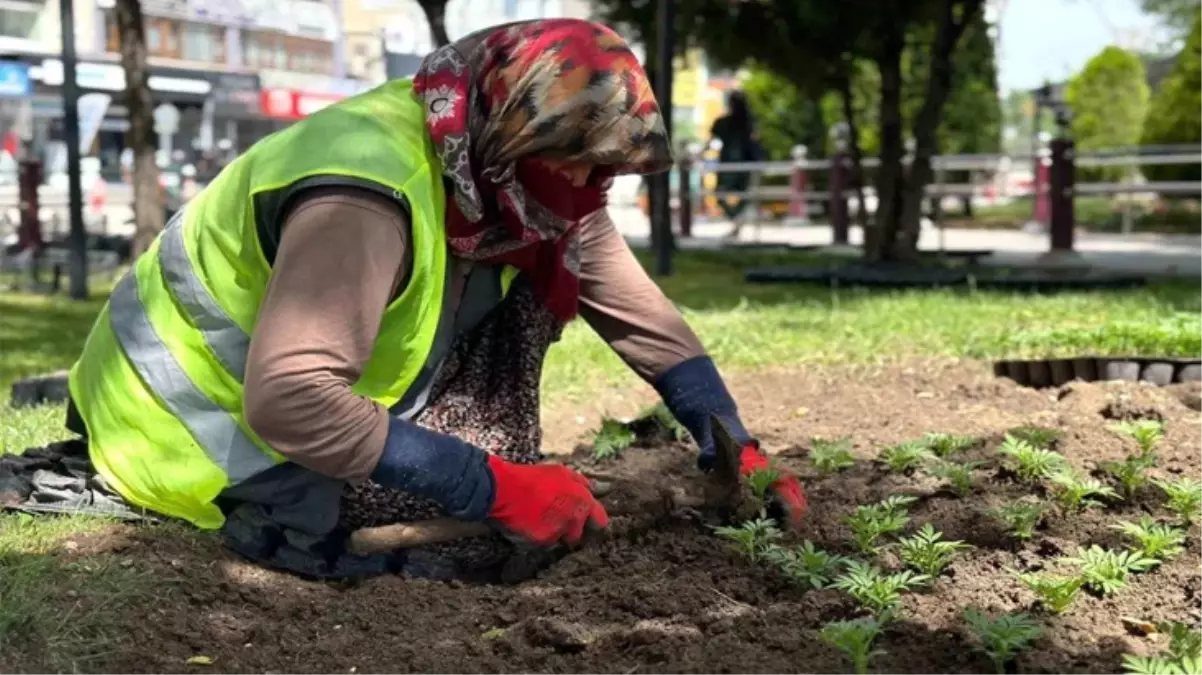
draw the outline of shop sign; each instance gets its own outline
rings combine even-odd
[[[124,91],[126,87],[124,68],[115,64],[80,62],[76,68],[76,83],[80,88],[90,90],[116,92]],[[150,89],[161,93],[206,96],[212,91],[213,86],[208,80],[191,77],[159,75],[153,71],[148,80]],[[32,77],[51,87],[60,87],[65,79],[62,61],[55,59],[47,59],[42,62],[41,66],[31,70]]]
[[[300,119],[345,98],[341,95],[328,93],[304,92],[282,89],[265,89],[261,92],[260,99],[261,111],[265,116],[280,119]]]
[[[21,62],[9,61],[0,61],[0,97],[16,97],[21,98],[28,97],[32,92],[32,88],[29,65]]]

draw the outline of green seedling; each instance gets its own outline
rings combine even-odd
[[[944,541],[942,534],[928,523],[923,525],[914,535],[899,540],[899,557],[906,564],[932,579],[938,576],[957,555],[973,547],[961,541]]]
[[[606,417],[602,419],[601,427],[595,434],[593,442],[593,458],[600,461],[610,460],[618,458],[622,452],[633,445],[637,439],[636,434],[630,429],[628,425],[618,420]]]
[[[1170,643],[1167,651],[1153,657],[1145,657],[1128,654],[1124,655],[1123,662],[1125,672],[1134,675],[1202,675],[1202,633],[1185,624],[1177,622],[1159,623],[1159,631],[1169,633]]]
[[[1075,555],[1060,558],[1060,562],[1079,565],[1085,585],[1107,597],[1126,587],[1129,574],[1146,571],[1159,563],[1155,559],[1145,557],[1137,551],[1117,551],[1105,549],[1093,544],[1087,549],[1079,547]]]
[[[1191,670],[1186,670],[1186,666],[1181,662],[1163,657],[1147,657],[1130,654],[1124,654],[1123,659],[1124,672],[1129,675],[1193,675],[1197,673],[1202,673],[1202,661],[1194,661],[1190,663]]]
[[[855,464],[855,460],[851,453],[851,443],[849,439],[827,440],[815,438],[812,442],[810,457],[817,469],[824,473],[836,473],[851,467]]]
[[[887,575],[875,566],[851,559],[847,564],[847,572],[836,580],[831,586],[847,593],[863,606],[879,617],[890,617],[900,600],[901,593],[930,580],[926,574],[916,574],[908,570]]]
[[[1143,516],[1138,524],[1127,521],[1122,521],[1111,527],[1133,538],[1139,545],[1138,551],[1142,556],[1163,562],[1173,558],[1184,552],[1185,533],[1182,529],[1159,523],[1149,517]]]
[[[935,456],[945,459],[952,455],[963,451],[973,446],[978,439],[968,436],[962,436],[943,433],[929,433],[924,437],[922,442]]]
[[[1040,503],[1032,502],[1018,501],[990,511],[991,515],[1005,523],[1009,533],[1014,538],[1020,540],[1030,540],[1034,535],[1034,531],[1040,519],[1046,511],[1046,506]]]
[[[746,475],[745,479],[761,509],[761,518],[765,517],[764,509],[768,500],[768,492],[774,483],[780,479],[782,475],[781,471],[773,467],[769,466],[752,471]]]
[[[783,535],[773,520],[766,518],[760,518],[745,522],[738,526],[727,526],[714,528],[716,534],[730,541],[734,549],[754,563],[763,559],[766,553]]]
[[[1006,457],[1008,466],[1023,480],[1033,482],[1047,477],[1067,464],[1063,456],[1055,452],[1036,446],[1031,443],[1008,434],[999,448],[998,453]]]
[[[852,620],[832,622],[825,625],[820,632],[822,640],[842,652],[852,663],[853,672],[859,674],[867,673],[871,659],[885,654],[883,650],[873,649],[873,645],[881,630],[881,624],[874,618],[869,617]]]
[[[924,461],[933,455],[924,443],[915,441],[910,441],[895,445],[887,448],[880,453],[879,458],[892,472],[903,473],[920,467]]]
[[[876,543],[881,536],[901,531],[910,519],[906,508],[915,501],[914,497],[895,495],[873,505],[859,506],[845,521],[851,530],[857,546],[862,553],[875,554],[878,550]]]
[[[1068,577],[1046,574],[1041,575],[1026,573],[1021,573],[1011,570],[1012,574],[1022,583],[1034,592],[1042,606],[1054,614],[1060,614],[1066,611],[1079,594],[1085,582],[1082,576]]]
[[[798,547],[789,548],[773,546],[765,554],[765,559],[778,566],[784,574],[797,584],[815,589],[822,589],[828,587],[840,569],[847,564],[848,558],[831,554],[819,549],[810,541],[806,540]]]
[[[1191,525],[1199,521],[1202,516],[1202,482],[1187,477],[1174,481],[1163,481],[1157,480],[1153,482],[1165,493],[1167,499],[1164,505],[1175,514],[1187,525]]]
[[[973,471],[981,466],[983,462],[976,461],[972,462],[960,463],[945,461],[941,461],[927,467],[926,471],[932,475],[945,481],[953,492],[960,496],[964,496],[971,492],[974,486]]]
[[[653,420],[665,429],[676,442],[684,442],[690,440],[690,435],[686,428],[680,423],[663,402],[661,402],[641,412],[637,418],[641,420]]]
[[[1112,488],[1094,479],[1083,476],[1066,465],[1048,477],[1054,485],[1057,499],[1065,510],[1069,512],[1075,512],[1104,504],[1099,498],[1121,499],[1118,493]]]
[[[1121,484],[1124,494],[1128,497],[1134,496],[1138,490],[1147,483],[1147,470],[1156,465],[1156,457],[1154,453],[1131,455],[1122,461],[1112,461],[1104,462],[1100,465],[1102,470],[1114,477]]]
[[[1062,432],[1058,430],[1039,426],[1028,425],[1011,429],[1006,436],[1012,437],[1017,440],[1027,443],[1037,448],[1044,449],[1050,449],[1062,436]]]
[[[1029,647],[1030,643],[1043,633],[1043,629],[1034,623],[1026,613],[1004,614],[992,619],[971,606],[964,611],[965,619],[981,643],[981,648],[989,657],[993,663],[997,673],[1004,674],[1006,664],[1014,660],[1017,655]]]
[[[1124,422],[1113,425],[1109,428],[1115,432],[1129,437],[1135,441],[1141,455],[1148,455],[1153,453],[1164,436],[1164,424],[1155,420],[1138,420],[1136,421]]]

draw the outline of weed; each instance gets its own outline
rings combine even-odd
[[[806,540],[798,547],[789,548],[773,546],[765,553],[764,558],[779,567],[785,575],[797,584],[815,589],[822,589],[828,587],[840,568],[847,564],[848,558],[831,554],[819,549],[810,541]]]
[[[1010,536],[1019,540],[1030,540],[1034,534],[1034,530],[1047,507],[1041,503],[1025,501],[1017,501],[991,511],[990,513],[1007,525]]]
[[[845,521],[851,530],[859,550],[866,554],[875,554],[878,549],[876,542],[883,535],[901,531],[909,521],[907,507],[915,501],[914,497],[894,495],[874,505],[858,506],[855,510]]]
[[[1134,675],[1191,675],[1202,674],[1202,633],[1185,624],[1177,622],[1166,622],[1158,625],[1161,632],[1167,632],[1170,637],[1169,650],[1153,657],[1145,657],[1128,654],[1124,655],[1123,662],[1125,672]]]
[[[823,641],[841,651],[852,663],[854,673],[861,674],[867,673],[871,659],[885,654],[884,650],[872,649],[873,644],[881,632],[881,624],[874,618],[869,617],[852,620],[832,622],[825,625],[820,632]]]
[[[923,442],[930,451],[938,457],[945,458],[965,450],[973,446],[979,439],[969,436],[964,436],[942,433],[929,433],[924,437]]]
[[[1157,480],[1153,482],[1166,494],[1167,500],[1163,505],[1177,515],[1179,519],[1188,525],[1196,523],[1202,515],[1202,482],[1186,477],[1175,481],[1163,481]]]
[[[1040,449],[1050,449],[1063,435],[1061,431],[1049,428],[1031,425],[1027,425],[1011,429],[1007,434],[1007,436],[1028,444]]]
[[[826,440],[815,438],[812,442],[812,448],[810,454],[811,459],[818,470],[824,473],[836,473],[851,467],[855,464],[855,460],[850,451],[851,443],[849,439]]]
[[[973,547],[963,542],[943,540],[943,535],[928,523],[923,525],[914,535],[899,540],[899,556],[904,563],[931,578],[937,577],[958,554]]]
[[[1011,570],[1012,574],[1022,583],[1035,593],[1042,606],[1054,614],[1060,614],[1066,611],[1079,594],[1080,590],[1086,581],[1082,576],[1068,577],[1047,574],[1041,575],[1026,573],[1021,573]]]
[[[601,427],[596,433],[593,440],[593,458],[600,461],[616,459],[622,452],[633,445],[637,439],[636,434],[630,429],[628,425],[618,420],[606,417],[602,419]]]
[[[1115,432],[1129,437],[1135,441],[1141,455],[1148,455],[1153,453],[1164,436],[1164,426],[1162,422],[1154,420],[1139,420],[1135,421],[1123,422],[1111,426],[1110,429]]]
[[[1145,557],[1154,559],[1160,562],[1166,561],[1179,555],[1184,552],[1185,533],[1182,529],[1159,523],[1147,516],[1143,516],[1138,524],[1127,521],[1122,521],[1111,527],[1122,532],[1138,542],[1139,546],[1138,552]]]
[[[932,475],[945,481],[953,492],[960,496],[964,496],[971,492],[974,486],[973,471],[981,466],[983,462],[976,461],[972,462],[960,463],[945,461],[941,461],[927,467],[926,471]]]
[[[1079,565],[1085,585],[1104,595],[1111,595],[1126,587],[1128,576],[1132,573],[1146,571],[1158,563],[1156,559],[1144,557],[1139,551],[1118,551],[1103,549],[1095,544],[1086,549],[1079,546],[1076,555],[1060,558],[1061,562]]]
[[[1026,613],[1004,614],[992,619],[973,607],[964,610],[964,617],[981,643],[981,649],[990,657],[998,674],[1005,674],[1005,666],[1030,645],[1033,640],[1043,633],[1043,629],[1034,623]]]
[[[931,578],[924,574],[917,574],[908,570],[887,575],[875,566],[855,560],[851,560],[846,563],[847,572],[833,582],[832,587],[842,590],[852,596],[856,601],[879,617],[890,617],[899,602],[901,593],[928,581]]]
[[[912,470],[921,466],[922,462],[933,455],[924,443],[916,441],[908,441],[885,449],[880,453],[879,458],[891,471],[901,473]]]
[[[1066,465],[1066,461],[1063,456],[1057,453],[1035,445],[1028,441],[1007,434],[997,452],[1008,458],[1010,466],[1018,475],[1022,479],[1026,481],[1035,481],[1049,476],[1057,470]]]
[[[1104,462],[1100,465],[1102,470],[1114,477],[1122,486],[1124,494],[1128,497],[1134,496],[1137,491],[1147,483],[1146,471],[1156,465],[1156,457],[1154,453],[1131,455],[1122,461],[1112,461]]]
[[[715,527],[715,533],[731,542],[734,549],[752,562],[759,562],[774,542],[780,539],[783,534],[772,520],[767,518],[760,518],[745,522],[738,526]]]
[[[1071,512],[1080,511],[1093,506],[1102,506],[1101,497],[1121,499],[1118,493],[1112,488],[1103,484],[1095,479],[1089,478],[1081,475],[1066,465],[1048,477],[1056,487],[1056,497],[1065,510]]]

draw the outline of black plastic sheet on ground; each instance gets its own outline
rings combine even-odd
[[[854,286],[896,289],[970,287],[985,290],[997,290],[1039,292],[1135,288],[1147,283],[1145,276],[1085,270],[1056,270],[993,268],[961,268],[905,263],[870,263],[857,262],[839,266],[824,267],[810,266],[769,266],[746,269],[743,275],[748,283],[792,283],[850,287]]]

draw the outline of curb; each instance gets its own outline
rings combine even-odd
[[[994,376],[1011,379],[1021,386],[1037,388],[1056,387],[1074,380],[1089,382],[1110,381],[1140,381],[1162,386],[1177,383],[1202,381],[1202,359],[1188,359],[1133,357],[1080,357],[1059,359],[1013,360],[996,361],[993,365]]]

